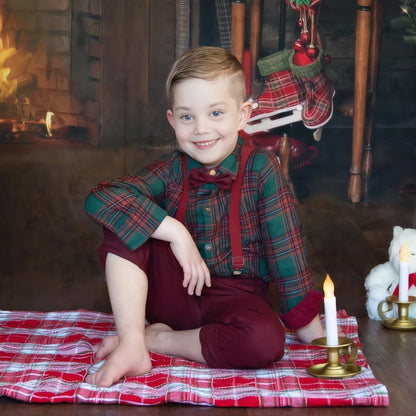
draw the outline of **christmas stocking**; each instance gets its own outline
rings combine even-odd
[[[264,91],[253,106],[252,116],[249,122],[276,115],[281,112],[290,110],[295,108],[305,101],[306,95],[305,89],[300,81],[290,69],[289,58],[291,54],[292,50],[283,50],[260,60],[258,64],[260,75],[264,77],[265,85]]]
[[[303,85],[306,92],[306,98],[302,114],[302,119],[305,126],[311,129],[316,129],[326,124],[331,118],[333,111],[333,98],[335,94],[335,90],[331,82],[324,72],[325,64],[325,57],[321,49],[315,62],[302,66],[298,66],[293,63],[293,59],[294,52],[292,52],[292,57],[288,59],[292,71]]]

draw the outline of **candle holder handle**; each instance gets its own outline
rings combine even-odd
[[[361,367],[354,364],[358,354],[358,347],[352,340],[346,337],[339,337],[339,345],[333,346],[328,346],[326,343],[326,337],[318,338],[312,341],[312,344],[326,348],[327,352],[328,362],[311,366],[307,370],[309,374],[319,378],[345,378],[355,376],[361,371]],[[340,355],[345,355],[349,357],[346,363],[340,363]]]
[[[411,304],[416,303],[416,297],[410,296],[408,297],[408,301],[406,302],[399,301],[398,296],[393,295],[388,297],[382,301],[378,305],[378,313],[382,320],[382,324],[386,327],[391,329],[400,330],[416,330],[416,320],[409,318],[409,308]],[[393,310],[395,303],[398,308],[398,318],[387,318],[385,313]],[[387,304],[387,309],[383,308]]]
[[[353,342],[348,346],[346,347],[342,347],[340,350],[340,354],[345,355],[349,357],[346,363],[347,364],[353,364],[355,361],[357,357],[358,353],[358,349],[357,345]]]
[[[378,313],[381,318],[383,322],[393,323],[395,320],[395,318],[387,318],[385,314],[387,312],[389,312],[393,310],[393,304],[388,297],[386,299],[379,302],[378,307]],[[387,305],[387,309],[384,309],[384,305]]]

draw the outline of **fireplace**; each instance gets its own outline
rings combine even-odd
[[[100,131],[100,107],[101,51],[100,42],[101,2],[92,0],[42,0],[38,1],[26,0],[0,0],[0,141],[22,143],[52,139],[77,139],[99,145]]]

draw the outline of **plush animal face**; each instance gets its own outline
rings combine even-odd
[[[393,230],[393,238],[390,245],[389,250],[389,255],[390,261],[396,271],[399,271],[400,253],[401,248],[403,244],[406,244],[409,249],[410,256],[409,259],[409,273],[416,273],[416,229],[407,228],[405,229],[396,225]]]

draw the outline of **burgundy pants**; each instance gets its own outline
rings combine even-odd
[[[177,330],[195,329],[201,327],[200,338],[203,356],[210,367],[225,368],[260,368],[282,358],[284,351],[285,335],[282,323],[270,306],[266,298],[266,284],[258,279],[239,277],[224,278],[220,277],[212,277],[212,287],[204,287],[201,296],[187,295],[187,288],[182,287],[183,271],[171,251],[168,243],[151,239],[134,252],[130,252],[116,236],[104,229],[104,241],[99,250],[101,260],[104,265],[107,252],[111,252],[132,262],[145,271],[148,277],[148,294],[146,312],[146,318],[151,323],[162,322]]]

